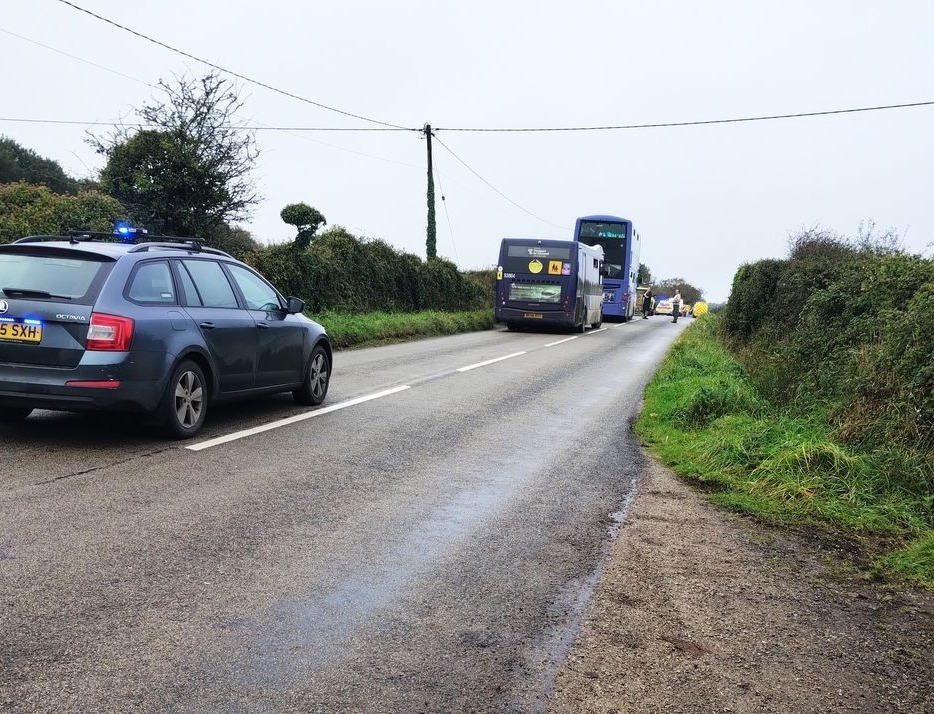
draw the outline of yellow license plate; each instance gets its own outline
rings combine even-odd
[[[543,314],[541,313],[531,313],[528,312],[524,313],[523,317],[529,319],[543,319]]]
[[[18,322],[0,322],[0,340],[33,343],[39,343],[42,338],[43,329],[41,325],[29,324]]]

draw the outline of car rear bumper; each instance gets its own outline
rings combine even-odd
[[[167,378],[156,380],[140,380],[132,364],[94,364],[80,365],[73,369],[0,364],[0,406],[72,411],[150,412],[156,409],[165,390]]]

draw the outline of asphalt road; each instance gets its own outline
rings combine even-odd
[[[41,412],[16,427],[0,426],[0,709],[12,711],[540,711],[597,577],[614,523],[621,518],[644,464],[630,427],[645,384],[682,326],[657,316],[575,336],[488,331],[337,354],[329,399],[317,410],[298,409],[287,396],[227,407],[210,414],[204,433],[192,442],[169,442],[126,420]]]

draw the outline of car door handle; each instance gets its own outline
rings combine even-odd
[[[265,322],[261,321],[256,323],[257,328],[262,329],[268,329],[269,325]]]
[[[214,329],[215,327],[215,323],[211,322],[202,322],[201,324],[200,322],[200,327],[204,329]]]

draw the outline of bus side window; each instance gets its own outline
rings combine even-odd
[[[593,266],[594,268],[598,268],[599,266],[598,259],[594,258],[593,261]]]

